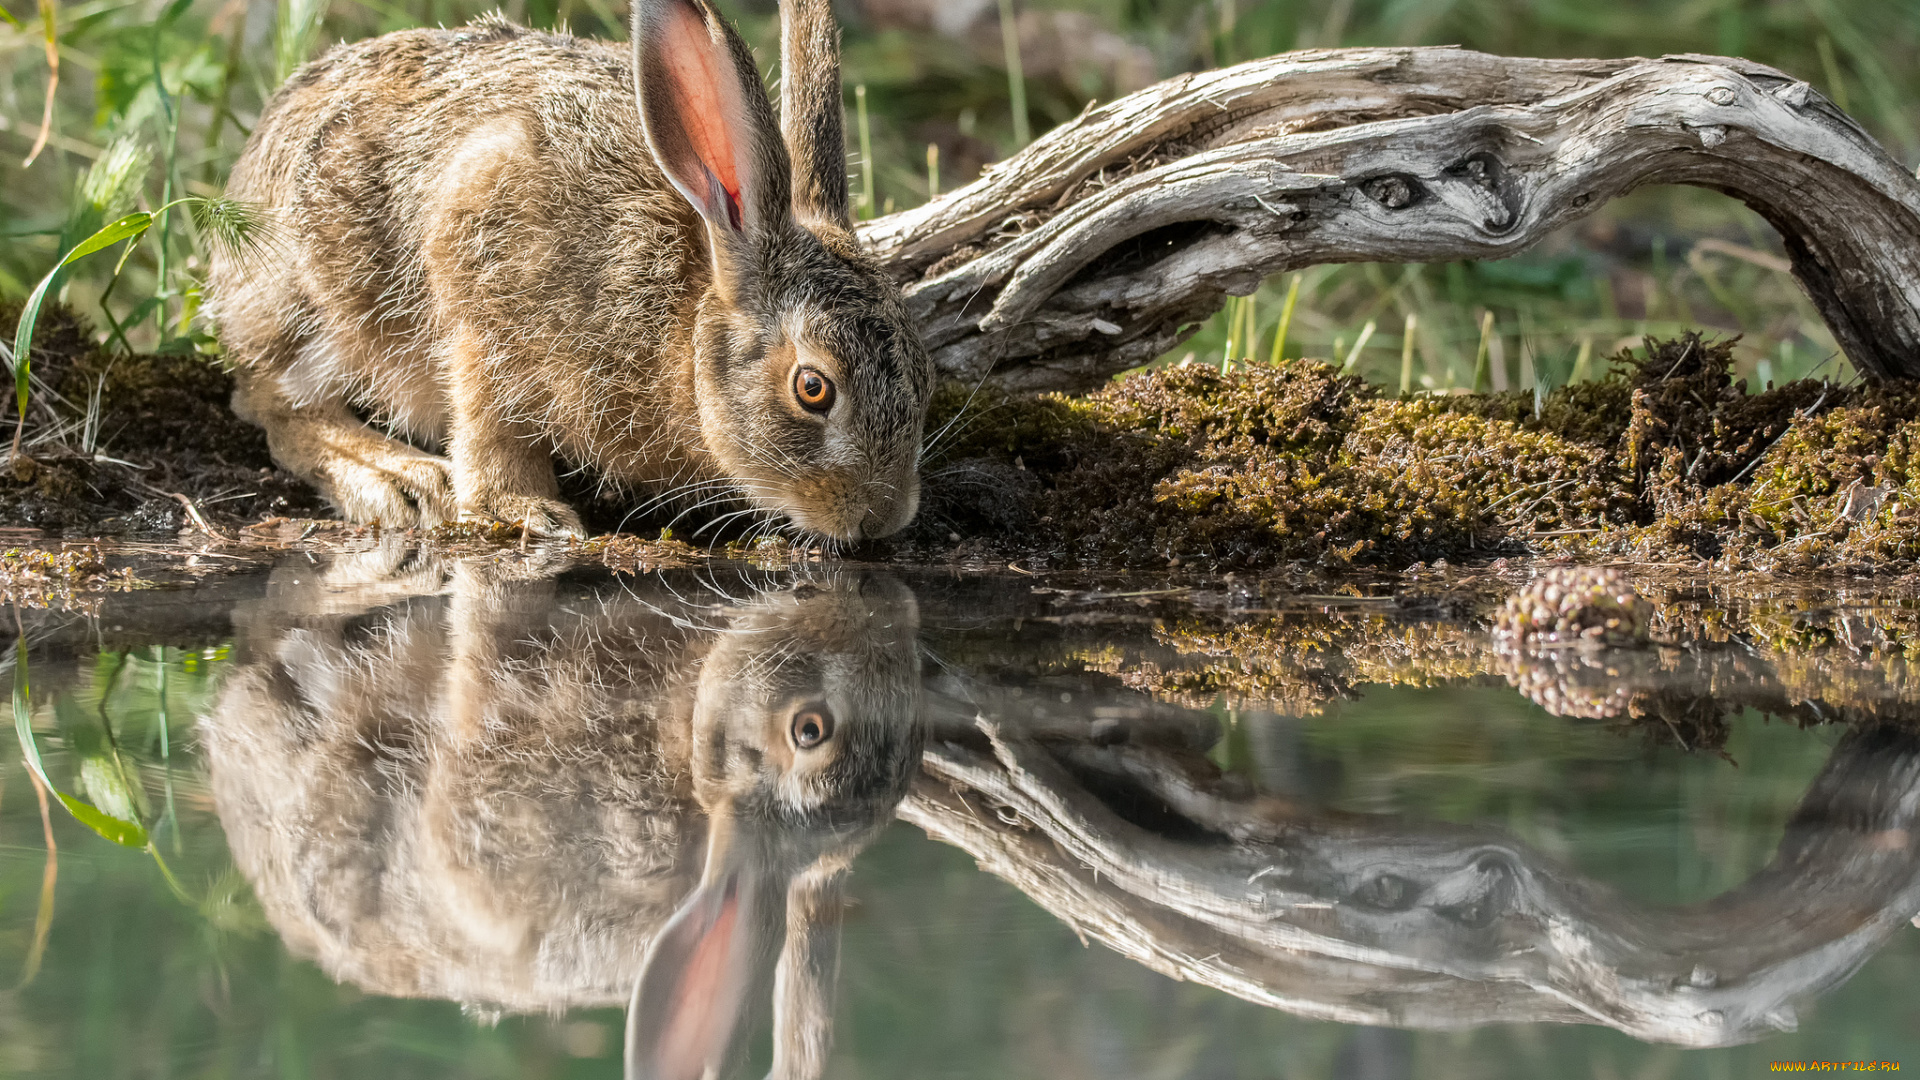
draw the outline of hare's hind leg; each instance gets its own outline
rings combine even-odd
[[[242,367],[236,371],[235,413],[265,429],[271,454],[278,464],[311,483],[350,520],[397,528],[432,527],[454,520],[456,506],[448,461],[376,432],[352,414],[342,400],[330,399],[312,404],[298,404],[285,393],[275,375]]]

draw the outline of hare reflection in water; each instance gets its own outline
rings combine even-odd
[[[239,613],[240,662],[202,726],[215,800],[235,857],[291,951],[315,958],[331,976],[380,994],[450,998],[484,1010],[525,1011],[621,1003],[640,987],[629,1033],[630,1070],[643,1075],[696,1075],[722,1062],[760,987],[775,983],[778,1073],[815,1076],[825,1054],[837,937],[837,879],[902,798],[922,752],[916,606],[907,588],[883,576],[822,577],[721,606],[690,606],[658,579],[642,578],[606,595],[570,594],[550,580],[512,580],[485,563],[400,563],[397,549],[318,574],[307,566],[278,570],[265,598]]]

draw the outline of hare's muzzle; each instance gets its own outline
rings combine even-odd
[[[813,483],[796,483],[782,497],[755,499],[765,505],[771,502],[802,530],[826,539],[849,542],[888,536],[905,527],[917,513],[919,498],[918,475],[910,473],[898,479],[838,477]]]
[[[903,481],[887,484],[884,490],[874,492],[857,524],[854,538],[879,538],[898,532],[911,522],[917,512],[919,497],[919,484],[917,475],[908,475]]]

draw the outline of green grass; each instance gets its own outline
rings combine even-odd
[[[1451,44],[1525,56],[1734,53],[1776,65],[1816,83],[1911,164],[1920,156],[1920,0],[1008,0],[979,6],[975,22],[944,35],[932,26],[863,16],[863,5],[845,5],[847,86],[865,85],[860,193],[867,214],[924,202],[934,184],[928,145],[937,146],[943,187],[957,187],[1035,134],[1150,79],[1304,46]],[[328,44],[418,25],[460,23],[491,9],[493,0],[280,0],[270,27],[251,24],[263,9],[235,1],[0,0],[0,300],[24,298],[80,239],[132,209],[153,210],[180,196],[215,197],[271,89],[304,58]],[[1396,386],[1406,314],[1418,315],[1412,386],[1443,389],[1471,384],[1482,311],[1493,311],[1490,382],[1565,381],[1585,342],[1600,356],[1641,335],[1698,326],[1744,334],[1740,363],[1754,380],[1846,373],[1832,340],[1787,276],[1740,253],[1778,254],[1777,241],[1756,217],[1730,200],[1701,191],[1643,192],[1602,211],[1592,225],[1509,262],[1448,267],[1350,266],[1307,273],[1289,340],[1289,353],[1345,356],[1369,320],[1378,326],[1356,369]],[[117,274],[112,259],[72,267],[56,293],[92,317],[117,349],[217,347],[195,327],[208,230],[178,214],[160,220]],[[1251,335],[1240,311],[1224,314],[1168,359],[1221,362],[1231,319],[1240,319],[1239,356],[1269,356],[1286,283],[1272,281],[1255,300]],[[536,26],[624,37],[624,9],[610,0],[509,0],[508,16]],[[773,0],[723,0],[765,58],[777,56]],[[31,164],[51,75],[46,38],[50,28],[60,71],[41,150]]]

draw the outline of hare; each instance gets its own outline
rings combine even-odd
[[[528,31],[492,15],[459,30],[411,30],[336,48],[298,70],[271,100],[230,175],[228,195],[260,207],[276,238],[261,254],[216,254],[210,266],[208,311],[236,374],[235,411],[264,428],[275,461],[314,484],[348,519],[400,528],[471,519],[519,523],[537,535],[581,535],[580,516],[559,498],[555,458],[659,505],[745,503],[741,512],[839,542],[890,534],[912,520],[919,500],[917,465],[933,370],[896,287],[860,249],[849,218],[837,37],[828,0],[782,0],[782,126],[778,127],[749,49],[706,0],[635,0],[631,47]]]
[[[755,596],[722,611],[683,604],[663,582],[602,596],[566,594],[548,580],[514,580],[484,563],[406,562],[395,549],[337,561],[325,576],[304,564],[277,569],[267,595],[239,613],[238,663],[199,725],[214,798],[235,859],[288,948],[373,993],[450,998],[483,1009],[530,1011],[625,1002],[644,984],[628,1052],[640,1075],[695,1076],[738,1043],[755,989],[774,995],[783,1077],[818,1076],[828,1043],[841,872],[884,825],[918,769],[923,738],[915,605],[911,592],[890,578],[833,577]],[[703,980],[688,955],[730,958],[729,978]]]

